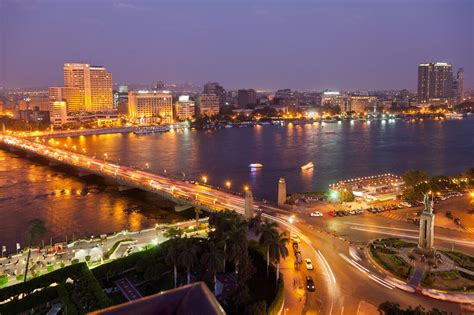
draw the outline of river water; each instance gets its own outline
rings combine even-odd
[[[389,121],[373,121],[369,124],[362,121],[305,125],[269,126],[257,126],[242,128],[227,128],[213,131],[187,130],[148,135],[118,134],[56,139],[63,146],[74,147],[78,151],[120,163],[144,168],[154,172],[174,175],[196,180],[206,175],[209,184],[224,187],[226,181],[230,181],[232,190],[241,190],[244,185],[251,186],[255,197],[276,200],[277,179],[284,177],[287,183],[287,192],[325,190],[330,183],[343,179],[389,172],[402,175],[408,169],[424,170],[433,175],[441,174],[452,175],[474,166],[474,117],[457,121],[443,121],[427,120],[419,122]],[[156,223],[177,220],[182,216],[172,212],[166,202],[148,193],[133,191],[119,193],[115,185],[95,178],[77,178],[72,173],[34,161],[0,150],[0,245],[6,244],[10,252],[16,242],[21,240],[28,221],[34,218],[43,218],[53,242],[83,235],[93,235],[125,229],[134,230],[151,226]],[[313,171],[301,171],[300,167],[310,161],[314,163]],[[262,163],[263,167],[256,171],[249,169],[249,163]]]

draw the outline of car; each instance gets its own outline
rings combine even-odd
[[[295,255],[296,259],[296,262],[299,264],[303,263],[302,262],[301,252],[298,251]]]
[[[311,259],[307,258],[305,259],[306,269],[308,270],[312,270],[314,269]]]
[[[306,286],[309,292],[310,291],[312,292],[316,290],[315,289],[314,281],[311,276],[306,276]]]
[[[356,214],[356,211],[355,210],[351,210],[347,212],[349,212],[349,214],[354,215]]]
[[[328,214],[329,216],[333,217],[337,216],[336,215],[335,211],[329,211]]]
[[[322,217],[323,215],[321,212],[317,211],[313,212],[311,212],[310,215],[312,217]]]

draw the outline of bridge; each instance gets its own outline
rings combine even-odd
[[[0,134],[0,143],[14,152],[24,152],[29,157],[40,157],[49,161],[50,165],[66,165],[75,169],[82,175],[94,174],[114,181],[118,184],[120,189],[136,188],[159,195],[176,203],[181,209],[185,206],[199,207],[208,211],[214,211],[233,210],[242,215],[250,218],[258,206],[254,201],[250,190],[245,191],[245,197],[209,186],[160,175],[128,166],[120,165],[85,155],[55,147],[49,146],[45,140],[41,138],[33,139]]]

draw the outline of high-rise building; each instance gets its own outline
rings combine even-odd
[[[89,112],[100,111],[106,111],[114,109],[113,108],[112,75],[103,67],[99,66],[90,66],[89,64],[67,63],[64,66],[64,86],[67,88],[76,88],[77,89],[79,103],[80,105],[78,109],[74,106],[69,106],[71,111],[85,111]]]
[[[256,104],[256,91],[253,89],[239,89],[238,92],[238,107],[242,108],[246,108],[248,104]]]
[[[190,100],[189,96],[185,95],[181,95],[183,96],[179,96],[178,100],[175,104],[175,114],[177,119],[180,120],[186,120],[191,119],[194,115],[195,117],[195,102],[191,100]]]
[[[225,105],[227,97],[225,89],[216,82],[209,82],[204,85],[204,94],[214,94],[218,96],[219,98],[219,104],[222,108]]]
[[[173,110],[172,95],[164,92],[150,91],[129,91],[128,98],[128,114],[130,119],[135,122],[146,123],[173,123]]]
[[[430,63],[426,63],[418,65],[418,79],[417,98],[419,104],[440,103],[448,103],[452,97],[452,82],[453,78],[452,69],[452,65],[444,62],[434,62]]]
[[[219,114],[219,98],[217,95],[213,94],[202,94],[198,95],[196,100],[197,106],[199,109],[199,114],[202,116],[211,116]]]
[[[464,101],[464,70],[463,68],[459,68],[458,72],[457,72],[455,77],[453,78],[452,91],[453,98],[454,104],[458,104]]]

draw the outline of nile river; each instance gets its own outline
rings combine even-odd
[[[230,181],[232,190],[241,190],[244,185],[251,185],[255,197],[275,200],[278,177],[286,177],[288,192],[326,190],[329,184],[341,179],[391,172],[400,175],[408,169],[422,169],[433,175],[440,174],[452,175],[474,166],[474,117],[458,121],[441,121],[427,120],[420,122],[388,121],[327,123],[323,125],[256,126],[243,128],[228,128],[212,131],[185,130],[149,135],[119,134],[57,139],[62,145],[75,146],[76,150],[123,164],[146,168],[154,172],[178,176],[193,180],[206,176],[209,184],[224,187],[226,181]],[[93,235],[125,229],[134,230],[147,227],[159,222],[176,220],[180,216],[171,212],[162,201],[148,193],[133,191],[120,194],[112,183],[105,183],[93,178],[77,178],[63,170],[0,151],[0,245],[6,244],[12,250],[15,242],[20,241],[29,219],[43,218],[53,241],[64,241],[66,236]],[[303,172],[300,167],[310,161],[314,163],[314,170]],[[250,170],[249,163],[261,163],[264,167],[257,171]]]

